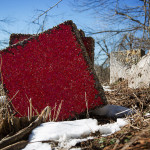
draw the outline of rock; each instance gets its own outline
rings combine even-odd
[[[149,73],[150,67],[150,53],[146,54],[148,55],[143,56],[139,62],[135,65],[132,66],[130,70],[130,74],[128,78],[128,85],[129,87],[134,89],[139,88],[149,88],[150,84],[150,71]]]
[[[133,110],[122,106],[112,105],[107,105],[103,107],[99,107],[91,111],[90,114],[93,116],[98,116],[110,118],[112,119],[121,118],[134,114],[136,112]]]

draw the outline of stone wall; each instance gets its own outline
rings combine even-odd
[[[150,53],[148,53],[148,54],[141,58],[141,59],[136,65],[132,65],[132,66],[129,72],[128,81],[128,86],[131,88],[135,88],[133,89],[140,88],[149,88],[150,84],[150,74],[149,69],[150,71]]]
[[[112,52],[110,55],[110,82],[111,84],[121,79],[129,80],[128,79],[130,73],[130,70],[132,66],[137,64],[141,58],[143,55],[144,57],[145,52],[143,50],[139,49],[137,50],[129,50],[116,52]]]

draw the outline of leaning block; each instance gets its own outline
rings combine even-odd
[[[38,35],[34,35],[22,41],[12,45],[0,52],[2,61],[1,68],[3,77],[3,81],[5,89],[9,98],[13,98],[12,100],[12,104],[18,116],[27,116],[29,111],[29,99],[31,99],[33,107],[40,113],[46,106],[50,106],[52,109],[52,115],[54,115],[54,108],[58,109],[58,105],[62,103],[58,120],[63,120],[81,113],[86,111],[87,107],[89,110],[95,107],[98,106],[107,104],[102,86],[100,85],[97,77],[94,70],[90,59],[82,40],[79,32],[75,24],[71,21],[67,21],[57,26]],[[36,114],[34,111],[32,114]]]

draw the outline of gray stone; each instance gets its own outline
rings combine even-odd
[[[150,68],[150,53],[148,53],[148,54],[141,58],[141,59],[137,64],[132,66],[129,73],[128,80],[128,85],[129,87],[134,89],[139,88],[149,88],[150,84],[150,70],[149,72]]]
[[[136,112],[133,110],[122,106],[112,105],[105,105],[107,106],[97,108],[91,111],[90,114],[93,116],[97,116],[111,118],[111,119],[122,118],[133,114]]]
[[[114,83],[120,79],[128,80],[129,76],[130,78],[130,73],[131,67],[137,64],[145,53],[143,50],[139,49],[135,50],[127,50],[115,52],[111,52],[110,57],[110,84]]]

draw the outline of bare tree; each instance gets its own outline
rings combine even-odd
[[[102,29],[97,28],[95,31],[89,32],[89,34],[94,35],[100,35],[98,36],[109,34],[109,36],[105,36],[105,38],[99,39],[97,43],[100,47],[98,55],[104,57],[101,55],[99,55],[104,53],[108,55],[106,52],[107,48],[105,44],[111,41],[113,36],[115,46],[116,44],[115,49],[113,49],[108,43],[107,47],[109,47],[109,52],[107,51],[109,54],[112,50],[120,50],[118,49],[124,50],[136,48],[141,48],[145,50],[149,49],[150,47],[150,16],[150,0],[134,0],[134,4],[133,6],[133,1],[128,2],[130,1],[112,0],[89,0],[91,1],[83,0],[75,0],[76,4],[75,6],[77,7],[79,11],[92,11],[93,15],[96,15],[98,19],[99,17],[99,22],[105,24],[105,27]],[[106,60],[109,58],[105,56]],[[105,43],[104,43],[103,39],[105,39]]]
[[[109,29],[93,32],[93,34],[106,33],[115,33],[115,34],[139,31],[142,31],[144,36],[147,35],[145,36],[149,37],[149,33],[150,13],[150,0],[135,0],[134,2],[134,6],[129,3],[129,1],[111,0],[89,0],[91,1],[83,0],[75,0],[77,4],[76,5],[79,9],[81,11],[85,11],[92,10],[100,19],[101,17],[100,21],[107,23]],[[111,27],[112,25],[112,29]]]

